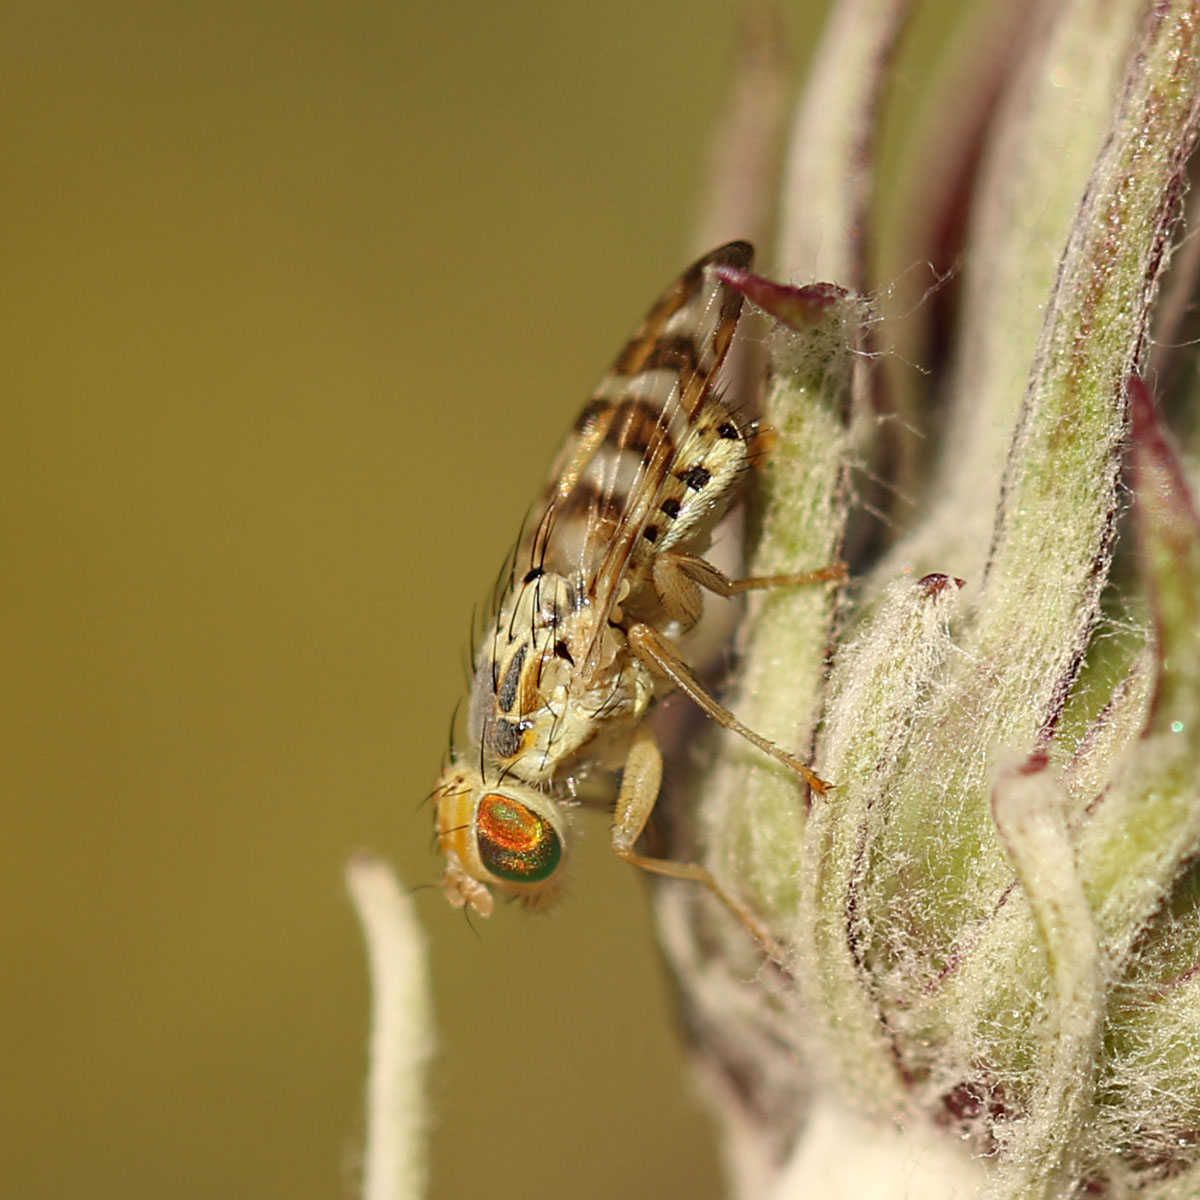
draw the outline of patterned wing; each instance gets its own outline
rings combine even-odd
[[[718,263],[747,269],[754,249],[746,242],[732,242],[707,254],[684,272],[654,305],[593,394],[558,456],[538,522],[531,532],[527,563],[578,582],[579,604],[593,606],[597,635],[619,598],[622,580],[636,588],[654,555],[675,545],[688,546],[688,536],[727,501],[734,480],[748,459],[746,422],[720,398],[716,380],[740,319],[743,297],[708,271]]]
[[[608,610],[621,578],[653,555],[656,531],[679,541],[679,521],[693,515],[705,490],[714,497],[721,488],[708,485],[717,471],[693,461],[703,442],[744,439],[744,422],[716,396],[716,377],[736,330],[744,298],[707,271],[714,264],[749,267],[754,249],[746,242],[732,242],[709,253],[686,270],[654,305],[593,394],[556,458],[547,492],[517,561],[580,581],[590,602]],[[664,488],[678,504],[681,516],[664,515],[664,524],[675,528],[655,531],[652,518]]]
[[[609,623],[618,605],[637,610],[639,600],[651,597],[654,557],[675,547],[692,553],[706,545],[707,531],[732,494],[734,481],[747,464],[749,450],[744,420],[718,394],[717,377],[741,315],[742,296],[711,273],[714,264],[748,267],[754,253],[748,244],[736,241],[711,252],[684,272],[655,304],[604,377],[559,452],[549,483],[522,537],[492,623],[478,656],[467,725],[481,750],[480,776],[486,777],[488,761],[526,782],[542,782],[595,736],[603,723],[613,724],[646,703],[635,678],[612,668],[623,644]],[[583,707],[565,702],[568,694],[591,697]]]

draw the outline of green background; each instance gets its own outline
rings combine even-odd
[[[0,5],[0,344],[3,348],[0,837],[0,1191],[11,1197],[330,1197],[354,1193],[368,1001],[360,940],[340,878],[347,855],[366,847],[395,860],[410,886],[438,879],[427,805],[464,678],[471,612],[487,590],[562,431],[636,318],[686,259],[707,134],[725,82],[735,15],[719,0],[605,4],[119,3]],[[432,889],[416,897],[431,942],[441,1046],[433,1080],[433,1196],[717,1197],[720,1183],[713,1134],[690,1091],[666,983],[652,950],[644,881],[610,855],[601,817],[588,823],[568,900],[544,918],[507,907],[473,929]]]

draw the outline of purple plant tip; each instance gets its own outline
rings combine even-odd
[[[713,274],[742,294],[759,308],[789,328],[802,332],[823,321],[833,307],[843,302],[849,293],[846,288],[830,283],[816,283],[800,286],[793,286],[779,283],[742,269],[721,265],[713,268]]]

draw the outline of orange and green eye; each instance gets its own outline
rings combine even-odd
[[[550,822],[511,797],[496,793],[490,793],[482,797],[477,813],[476,834],[480,859],[489,871],[498,877],[517,882],[536,882],[550,877],[563,857],[560,838]]]

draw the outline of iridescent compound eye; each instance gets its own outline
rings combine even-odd
[[[562,845],[559,835],[550,822],[515,799],[500,793],[488,793],[481,798],[476,816],[476,840],[480,859],[486,869],[499,878],[512,881],[529,883],[541,881],[553,874],[562,858]]]

